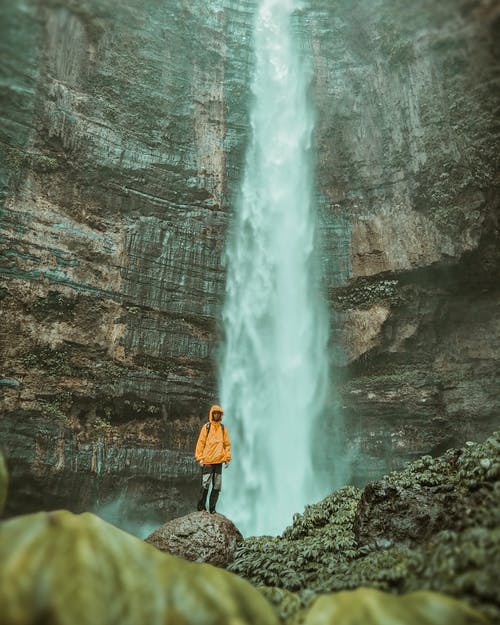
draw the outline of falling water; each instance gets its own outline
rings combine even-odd
[[[251,117],[252,138],[247,151],[245,171],[233,234],[227,255],[227,290],[223,317],[226,336],[221,374],[221,397],[233,443],[233,462],[224,476],[224,493],[221,510],[231,518],[244,534],[278,534],[291,522],[293,514],[325,493],[313,470],[313,431],[323,410],[328,378],[327,349],[327,319],[319,294],[319,281],[314,260],[315,238],[315,218],[312,205],[311,141],[314,121],[309,99],[311,67],[294,34],[291,23],[299,4],[294,0],[261,0],[257,11],[254,31],[255,63]]]

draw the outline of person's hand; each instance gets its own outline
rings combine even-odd
[[[225,464],[226,469],[229,465],[231,463],[229,462],[231,461],[226,461]]]
[[[204,465],[203,461],[201,460],[200,459],[199,464],[202,468]]]

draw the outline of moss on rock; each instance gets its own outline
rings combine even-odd
[[[498,474],[500,459],[500,433],[495,433],[483,443],[467,443],[463,449],[451,449],[439,458],[425,456],[408,465],[403,471],[394,472],[361,491],[353,487],[343,487],[319,503],[307,507],[303,515],[295,515],[293,523],[280,537],[254,537],[246,539],[240,545],[230,569],[255,584],[274,587],[267,592],[279,615],[287,613],[294,604],[297,612],[311,595],[367,587],[399,594],[425,589],[443,593],[468,602],[496,623],[500,623],[500,599],[497,582],[500,569],[500,481]],[[407,506],[410,501],[434,503],[438,508],[428,531],[415,534],[415,524],[408,516],[414,511]],[[378,495],[363,509],[363,498],[371,488]],[[362,512],[364,516],[364,533],[361,541],[357,525]],[[290,598],[289,591],[297,592],[295,604]],[[444,504],[449,501],[454,504],[447,508]],[[422,512],[414,506],[416,516]],[[282,597],[278,590],[286,591]]]
[[[210,565],[191,563],[163,553],[89,513],[75,515],[67,511],[57,511],[50,513],[38,513],[3,522],[0,526],[0,587],[0,625],[26,625],[30,623],[56,623],[60,625],[179,625],[220,625],[238,623],[242,625],[274,625],[278,622],[271,606],[257,590],[240,578]]]
[[[306,507],[304,514],[296,514],[292,525],[286,529],[281,537],[253,537],[245,540],[236,552],[235,560],[228,568],[258,585],[278,586],[292,591],[302,589],[313,584],[325,574],[332,574],[340,564],[353,558],[356,554],[353,521],[361,491],[353,486],[347,486],[340,489],[320,502]]]
[[[361,588],[354,591],[347,591],[321,596],[314,601],[305,618],[304,625],[326,625],[332,623],[336,625],[386,625],[391,622],[399,625],[484,625],[488,623],[485,617],[465,604],[440,594],[426,591],[418,592],[399,597],[371,589]]]

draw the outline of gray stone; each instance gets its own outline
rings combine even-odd
[[[149,543],[161,550],[184,558],[192,561],[209,563],[224,568],[233,561],[236,547],[243,539],[242,535],[233,523],[224,516],[218,513],[211,514],[207,512],[195,512],[186,516],[169,521],[145,539]]]

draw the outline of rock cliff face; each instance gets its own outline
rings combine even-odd
[[[1,267],[3,398],[1,433],[8,446],[13,485],[7,511],[20,512],[56,504],[79,510],[94,502],[136,490],[144,494],[172,514],[190,510],[189,489],[197,472],[191,457],[198,429],[216,392],[213,351],[216,346],[216,326],[224,290],[222,255],[228,212],[228,185],[236,181],[246,127],[244,123],[248,64],[245,54],[233,55],[230,49],[245,42],[250,21],[245,13],[212,2],[124,2],[118,9],[114,2],[35,2],[28,0],[2,6],[3,52],[7,59],[2,87],[3,208],[2,212]],[[232,89],[230,108],[225,90]]]
[[[2,377],[1,432],[12,478],[8,514],[50,507],[89,508],[116,496],[137,497],[136,517],[159,514],[164,519],[192,510],[197,471],[190,458],[199,427],[216,395],[215,351],[222,333],[218,325],[224,294],[224,248],[239,182],[247,133],[253,2],[125,0],[118,5],[108,0],[19,0],[1,7],[2,72],[0,282]],[[339,400],[331,410],[343,410],[353,453],[361,452],[353,470],[358,481],[374,477],[415,454],[437,450],[489,432],[498,413],[499,358],[498,107],[500,4],[494,1],[445,0],[441,3],[359,2],[316,0],[294,17],[303,45],[312,52],[315,74],[317,188],[323,264],[332,312],[332,357]]]
[[[374,2],[313,3],[316,8],[308,18],[316,70],[319,204],[323,206],[325,262],[331,301],[345,350],[336,359],[341,399],[352,442],[357,438],[367,463],[359,462],[356,470],[369,478],[419,452],[436,451],[491,432],[498,418],[500,324],[496,311],[499,307],[499,145],[500,2],[387,3],[381,0]]]

